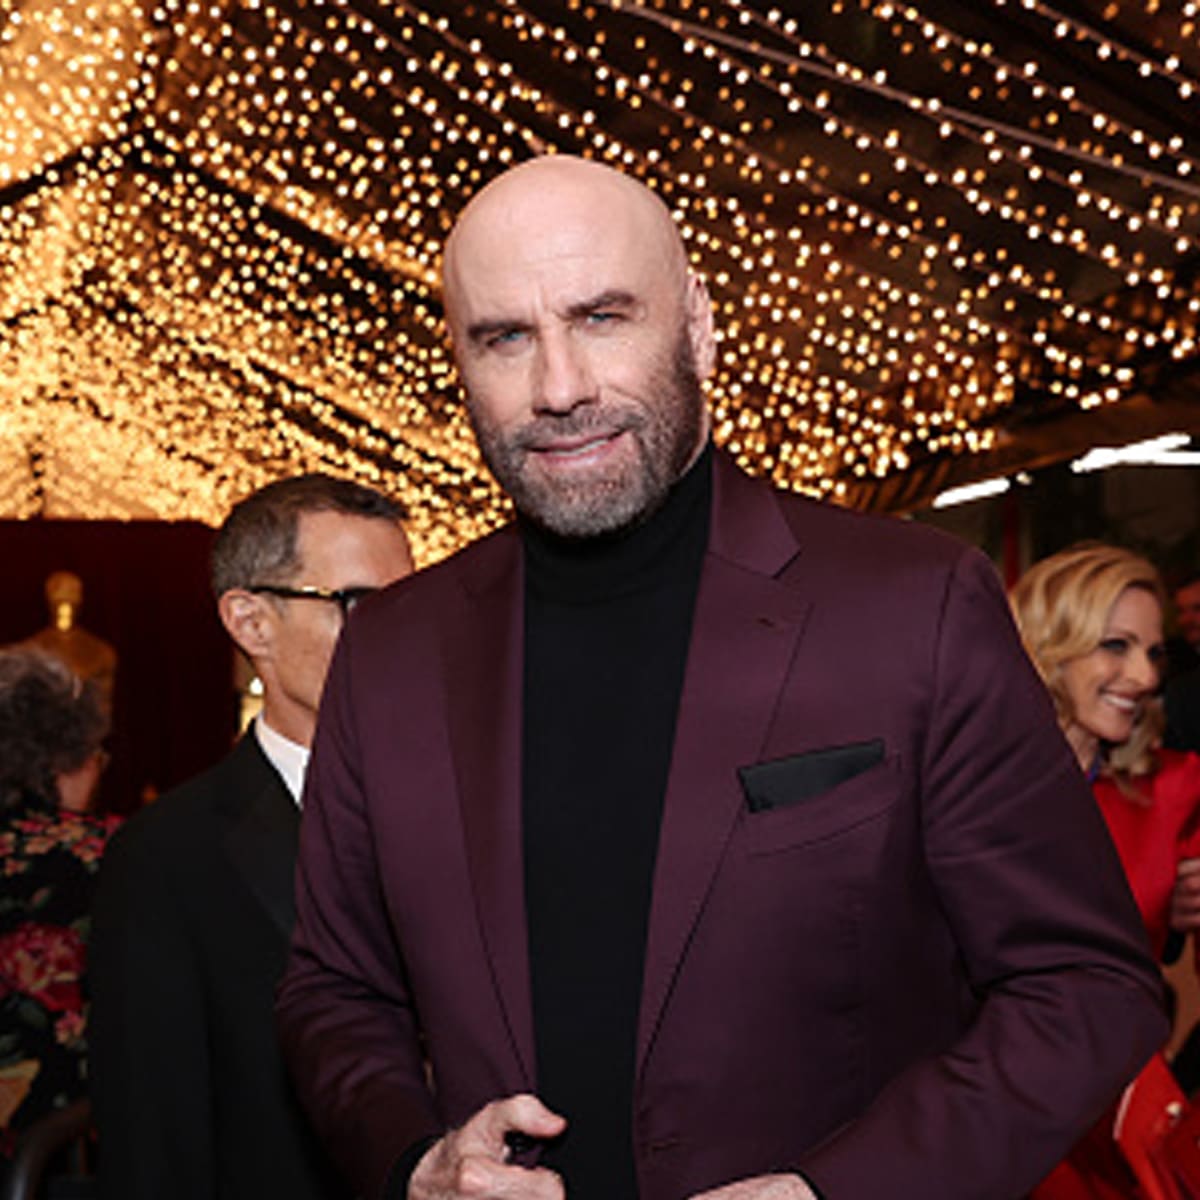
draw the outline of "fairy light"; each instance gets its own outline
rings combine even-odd
[[[721,339],[710,392],[716,437],[748,467],[787,486],[832,497],[939,455],[973,454],[992,445],[1009,414],[1115,405],[1200,356],[1200,164],[1185,134],[1196,121],[1195,6],[1173,15],[1113,5],[1089,25],[1037,0],[991,0],[965,24],[897,0],[854,0],[806,9],[804,21],[750,0],[465,1],[452,11],[429,0],[391,0],[362,10],[340,0],[0,0],[0,509],[4,514],[219,519],[238,495],[284,473],[322,468],[387,488],[406,504],[419,560],[429,563],[506,519],[507,504],[481,467],[445,344],[437,282],[443,239],[466,199],[507,165],[540,151],[586,153],[636,174],[663,197],[714,297]],[[1009,29],[1024,23],[1052,50],[1040,56],[984,32],[999,9]],[[1115,110],[1103,82],[1152,103]]]

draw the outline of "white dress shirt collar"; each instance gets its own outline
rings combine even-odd
[[[278,771],[294,801],[299,807],[310,752],[308,748],[293,741],[271,728],[259,713],[254,722],[254,732],[260,747],[270,763]]]

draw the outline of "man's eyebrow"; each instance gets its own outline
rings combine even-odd
[[[566,312],[569,319],[577,319],[607,309],[631,309],[637,304],[636,298],[631,292],[621,289],[608,289],[590,298],[576,302],[568,306]]]
[[[528,323],[515,319],[498,318],[483,320],[469,324],[466,330],[467,340],[473,343],[484,341],[495,335],[513,332],[519,332],[529,328]]]
[[[568,320],[577,320],[607,309],[629,310],[637,306],[638,300],[634,294],[624,289],[613,288],[606,290],[586,299],[574,302],[566,308],[565,313]],[[468,324],[466,331],[467,340],[472,343],[484,342],[495,335],[528,331],[533,326],[523,319],[490,318]]]

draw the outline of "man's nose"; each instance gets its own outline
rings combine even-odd
[[[567,331],[555,331],[539,340],[534,402],[537,410],[552,412],[568,412],[580,404],[594,399],[594,381],[586,355]]]

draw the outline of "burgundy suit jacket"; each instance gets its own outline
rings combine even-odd
[[[1104,825],[1015,637],[992,566],[976,552],[931,530],[780,495],[716,455],[711,540],[702,570],[664,808],[650,915],[637,1046],[633,1137],[641,1200],[676,1200],[747,1175],[798,1168],[831,1200],[1015,1198],[1050,1168],[1166,1036],[1155,967]],[[520,778],[523,572],[519,536],[507,528],[361,606],[340,642],[323,703],[302,821],[294,950],[277,1002],[285,1048],[315,1122],[365,1196],[378,1196],[394,1159],[413,1142],[462,1122],[490,1099],[537,1089],[523,897]]]

